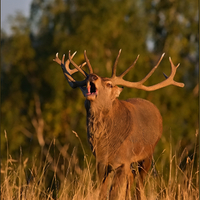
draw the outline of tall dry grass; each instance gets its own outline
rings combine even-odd
[[[97,179],[96,178],[95,166],[93,166],[91,160],[86,155],[84,156],[85,168],[79,170],[78,174],[74,169],[77,164],[77,158],[73,155],[69,158],[65,173],[63,172],[64,179],[60,181],[57,174],[58,165],[58,161],[54,166],[51,181],[49,185],[46,185],[46,181],[48,177],[47,173],[50,163],[48,159],[38,165],[36,159],[35,159],[30,167],[27,166],[28,158],[23,158],[22,155],[18,161],[13,159],[11,155],[7,152],[7,160],[5,163],[1,163],[1,199],[10,200],[16,199],[23,200],[27,199],[36,200],[42,199],[47,200],[57,199],[58,200],[97,200],[99,192]],[[197,147],[197,141],[194,146],[194,149],[192,157],[185,157],[184,150],[180,156],[176,153],[173,154],[173,149],[170,145],[170,152],[167,156],[164,150],[159,158],[155,161],[145,180],[145,195],[148,200],[195,200],[199,199],[199,167]],[[132,199],[136,199],[135,191],[134,189],[135,185],[132,186]],[[156,168],[159,164],[159,169]],[[47,158],[48,156],[49,150],[47,153]]]

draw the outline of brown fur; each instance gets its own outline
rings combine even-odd
[[[180,87],[184,87],[184,84],[173,80],[179,65],[175,66],[170,57],[169,59],[171,66],[171,73],[169,77],[166,76],[166,80],[151,86],[146,86],[142,84],[151,76],[158,66],[165,55],[163,53],[158,62],[150,72],[141,81],[135,82],[130,82],[123,79],[123,78],[135,65],[139,57],[138,56],[132,65],[119,76],[116,76],[116,68],[121,51],[120,49],[112,70],[112,78],[102,78],[93,73],[93,70],[84,50],[85,61],[87,61],[79,66],[72,60],[76,52],[72,56],[69,50],[69,59],[64,63],[65,54],[63,55],[62,62],[58,57],[58,52],[54,61],[60,65],[69,84],[73,88],[80,88],[86,98],[85,105],[87,116],[87,128],[88,140],[91,146],[92,151],[96,157],[97,169],[101,184],[100,199],[107,199],[107,188],[109,188],[108,176],[112,170],[114,175],[109,193],[109,200],[116,200],[123,185],[126,187],[125,198],[130,200],[130,187],[134,180],[137,169],[133,169],[133,164],[137,162],[139,174],[137,178],[136,189],[137,199],[145,199],[143,187],[143,181],[151,165],[152,157],[154,149],[162,134],[162,118],[157,108],[150,102],[139,98],[129,99],[126,101],[121,101],[117,99],[123,89],[116,86],[118,85],[145,90],[148,91],[153,91],[170,85],[174,85]],[[86,77],[84,81],[75,81],[71,76],[78,71]],[[89,75],[81,69],[87,63],[89,70]],[[74,65],[74,69],[69,68],[70,63]]]
[[[96,158],[99,176],[101,183],[100,199],[106,199],[106,193],[108,185],[108,176],[111,171],[114,171],[114,176],[109,194],[109,199],[116,199],[121,186],[125,183],[127,188],[126,195],[126,199],[130,198],[129,189],[135,177],[131,170],[131,164],[138,161],[140,176],[137,186],[137,195],[140,200],[142,196],[143,181],[146,174],[150,167],[153,153],[156,145],[162,134],[162,118],[157,108],[150,102],[146,100],[137,98],[129,99],[126,101],[119,100],[116,98],[122,90],[116,86],[110,88],[106,86],[107,80],[99,77],[95,80],[91,78],[91,74],[89,77],[89,81],[94,83],[98,91],[97,96],[91,100],[87,97],[86,102],[87,119],[88,139],[92,150]]]

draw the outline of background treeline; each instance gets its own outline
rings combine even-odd
[[[8,150],[12,158],[18,160],[21,156],[25,159],[29,158],[26,165],[31,165],[33,158],[42,163],[48,151],[51,155],[50,164],[58,163],[62,171],[62,165],[68,165],[68,160],[58,160],[61,150],[66,151],[62,154],[71,155],[75,150],[79,159],[76,166],[84,167],[83,151],[80,142],[72,131],[77,131],[87,155],[92,157],[86,136],[86,115],[84,107],[84,98],[80,90],[71,89],[64,77],[61,68],[52,60],[57,52],[68,55],[68,50],[79,51],[74,59],[79,64],[84,61],[83,51],[87,49],[87,54],[94,69],[94,72],[103,77],[110,77],[113,64],[120,48],[122,52],[117,70],[119,74],[132,64],[139,53],[140,57],[134,69],[126,75],[125,79],[131,81],[141,80],[157,62],[162,53],[166,53],[163,60],[158,68],[146,84],[151,85],[164,80],[163,72],[168,75],[170,74],[170,64],[168,58],[170,56],[175,64],[181,63],[174,80],[185,83],[185,88],[171,86],[152,92],[147,92],[139,90],[125,88],[120,96],[120,99],[135,97],[144,98],[154,103],[159,109],[163,118],[164,129],[162,137],[155,151],[155,159],[157,159],[165,149],[165,154],[169,154],[171,149],[186,160],[188,156],[192,161],[196,138],[195,134],[198,127],[198,72],[199,68],[198,35],[198,1],[174,1],[148,0],[144,1],[120,0],[41,0],[43,1],[33,0],[29,18],[26,18],[19,13],[11,18],[12,33],[8,34],[2,30],[1,35],[1,157],[2,165],[7,158]],[[82,76],[76,75],[76,79],[80,80]],[[58,178],[62,179],[58,169]],[[53,141],[54,148],[49,148]],[[7,145],[6,138],[8,139],[8,149]],[[160,165],[158,161],[158,170]],[[79,171],[77,167],[76,174]]]

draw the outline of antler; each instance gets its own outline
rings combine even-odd
[[[90,63],[86,53],[86,49],[84,52],[84,56],[88,67],[89,69],[89,73],[92,74],[93,72],[93,70]]]
[[[76,53],[75,51],[72,55],[72,57],[70,52],[69,50],[69,58],[64,65],[65,54],[63,55],[62,60],[62,62],[58,57],[58,53],[56,54],[56,58],[52,60],[56,62],[61,66],[61,67],[66,78],[69,84],[72,88],[80,87],[82,90],[85,85],[86,87],[86,85],[88,74],[82,70],[82,67],[86,65],[86,62],[85,62],[79,66],[72,60]],[[75,81],[72,76],[74,73],[78,72],[78,71],[82,73],[85,78],[86,76],[85,80],[81,81]],[[71,62],[75,68],[76,69],[70,69],[69,66]]]
[[[148,91],[152,91],[165,87],[169,85],[174,85],[180,87],[184,87],[184,84],[179,82],[174,81],[174,77],[176,73],[176,71],[180,64],[179,63],[176,67],[173,63],[170,57],[169,60],[171,64],[171,73],[169,77],[165,76],[166,78],[167,79],[157,84],[150,86],[146,86],[142,84],[153,74],[153,73],[156,69],[160,63],[164,56],[164,52],[155,67],[147,74],[147,76],[140,81],[136,82],[133,82],[125,81],[123,78],[135,65],[139,57],[139,54],[133,64],[119,76],[116,76],[116,68],[120,54],[121,54],[121,49],[120,49],[114,65],[113,68],[112,72],[112,76],[110,79],[111,82],[115,85],[119,85],[127,87],[140,89]]]

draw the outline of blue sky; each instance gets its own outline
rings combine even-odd
[[[9,32],[9,28],[8,17],[9,15],[13,15],[14,16],[18,11],[22,13],[26,16],[29,17],[30,7],[32,0],[1,0],[1,28]]]

